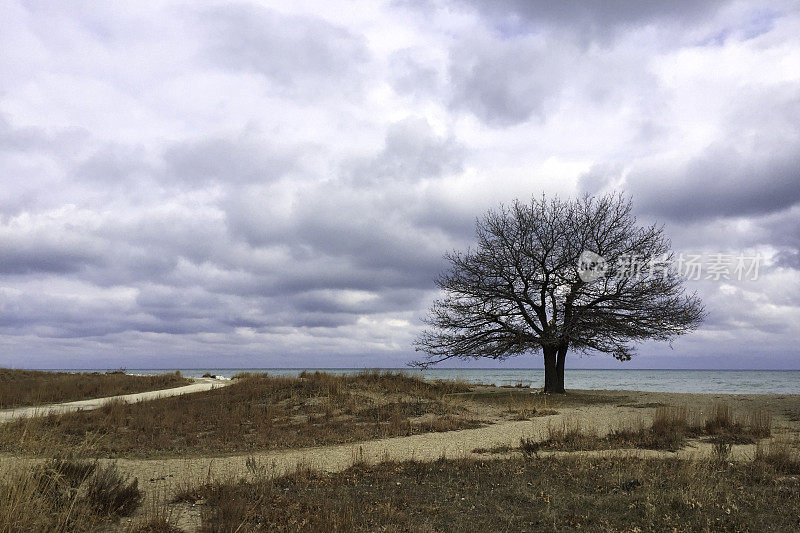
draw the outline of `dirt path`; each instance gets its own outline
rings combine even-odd
[[[111,401],[122,401],[128,403],[151,400],[164,397],[175,396],[209,390],[230,384],[231,380],[222,380],[210,378],[194,378],[195,383],[181,387],[136,393],[108,397],[29,407],[22,407],[0,410],[0,424],[18,418],[26,418],[56,413],[63,413],[81,410],[91,410],[96,409]]]
[[[503,422],[480,428],[438,433],[433,433],[330,446],[260,452],[234,456],[155,459],[120,459],[116,461],[120,469],[138,478],[140,487],[145,494],[145,501],[168,502],[174,494],[186,487],[216,480],[251,479],[255,472],[247,466],[248,458],[260,474],[279,475],[306,467],[328,472],[342,471],[358,461],[373,463],[385,460],[412,460],[431,461],[444,457],[450,458],[477,457],[488,459],[506,457],[510,454],[485,454],[472,451],[481,448],[488,449],[503,445],[517,448],[522,437],[544,438],[548,423],[559,423],[564,418],[570,423],[590,424],[601,416],[608,418],[608,409],[605,405],[564,409],[562,414],[522,421]],[[584,454],[590,456],[668,457],[697,458],[711,455],[711,444],[695,444],[676,452],[634,449],[621,449],[581,452],[541,452],[539,456],[571,454]],[[189,504],[167,504],[172,520],[187,532],[197,531],[200,526],[200,506]],[[734,446],[732,458],[752,457],[755,446]],[[609,429],[600,427],[598,431],[602,433]],[[620,417],[630,416],[621,412]]]
[[[443,457],[452,458],[486,456],[472,451],[481,448],[488,449],[504,445],[517,448],[522,437],[532,437],[539,441],[545,437],[548,424],[560,424],[563,419],[569,424],[577,423],[584,427],[592,427],[602,435],[631,415],[619,408],[619,419],[609,420],[607,406],[589,406],[577,408],[565,408],[560,414],[523,421],[506,421],[479,428],[436,433],[427,433],[416,435],[337,445],[257,452],[227,456],[153,459],[116,459],[120,468],[139,478],[144,489],[163,481],[198,482],[251,475],[245,463],[251,458],[268,471],[277,475],[292,471],[299,465],[329,472],[340,471],[350,466],[357,460],[376,462],[384,460],[435,460]],[[706,446],[687,447],[677,454],[683,458],[707,453]],[[626,453],[651,453],[644,450],[622,450]],[[607,425],[599,426],[595,423],[602,417]],[[676,455],[670,452],[654,452],[658,455]]]

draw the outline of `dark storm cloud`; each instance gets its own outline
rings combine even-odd
[[[675,221],[688,221],[732,217],[760,217],[785,210],[800,203],[800,132],[797,125],[800,121],[800,101],[795,90],[782,84],[767,91],[743,90],[737,101],[728,111],[721,124],[719,138],[705,146],[699,147],[682,158],[650,165],[646,164],[633,165],[625,180],[628,189],[637,200],[637,206],[644,212]]]
[[[300,194],[302,201],[294,203],[288,214],[274,214],[260,207],[269,204],[273,189],[232,193],[225,209],[233,236],[239,236],[252,246],[281,245],[292,251],[293,260],[301,263],[314,261],[324,265],[315,272],[302,272],[299,283],[294,282],[296,271],[288,273],[280,286],[304,288],[309,286],[375,290],[398,285],[417,288],[429,284],[431,275],[441,266],[442,245],[448,238],[439,230],[417,226],[406,210],[424,201],[425,195],[408,189],[406,182],[416,182],[460,171],[465,151],[453,137],[436,135],[426,120],[410,118],[388,126],[383,149],[374,156],[346,162],[341,172],[353,180],[353,185],[341,181],[308,186]]]
[[[202,318],[208,316],[208,311],[212,309],[218,309],[222,307],[223,299],[218,295],[211,294],[197,287],[193,287],[186,289],[160,285],[144,285],[136,296],[135,302],[142,311],[161,320],[168,321],[183,318]]]
[[[800,249],[800,206],[796,206],[785,211],[766,217],[759,221],[759,225],[770,238],[770,242],[778,246],[788,247],[796,250]]]
[[[792,250],[785,250],[778,253],[775,258],[776,265],[787,268],[791,268],[796,270],[800,270],[800,250],[796,249]]]
[[[446,89],[438,89],[453,110],[470,112],[488,125],[499,128],[517,125],[530,121],[543,122],[564,105],[564,95],[581,95],[589,104],[613,109],[632,101],[641,106],[637,136],[644,138],[658,134],[659,129],[650,116],[646,96],[656,97],[660,89],[653,73],[642,67],[647,58],[635,47],[588,47],[581,41],[588,35],[576,27],[567,31],[545,17],[538,19],[542,32],[511,32],[487,30],[454,42],[450,49]],[[409,68],[407,77],[424,76],[424,70]],[[668,50],[679,45],[668,42],[658,46]]]
[[[27,334],[32,334],[44,337],[65,338],[74,338],[122,332],[130,327],[130,320],[120,320],[124,306],[120,306],[118,302],[108,301],[101,303],[94,302],[88,303],[80,298],[38,294],[25,294],[3,291],[0,295],[0,330],[12,335],[19,334],[21,329]],[[90,315],[93,320],[86,320]]]
[[[684,164],[668,170],[636,171],[628,178],[629,186],[641,209],[663,217],[676,220],[686,220],[732,216],[761,215],[785,209],[800,202],[800,144],[782,144],[776,143],[749,153],[738,146],[715,144],[696,157]]]
[[[5,241],[4,246],[0,253],[0,274],[24,274],[47,273],[64,274],[73,273],[91,264],[97,264],[103,260],[98,256],[78,250],[53,248],[43,249],[37,246],[11,246]]]
[[[93,265],[105,264],[107,249],[104,242],[96,240],[85,234],[82,227],[62,227],[34,217],[23,215],[10,219],[7,224],[0,220],[0,274],[19,275],[42,273],[61,274],[73,273]]]
[[[279,285],[287,289],[322,287],[372,290],[396,286],[418,287],[429,283],[430,275],[439,268],[443,239],[442,234],[420,231],[406,220],[400,195],[384,197],[382,192],[357,192],[337,184],[302,193],[302,201],[297,203],[285,219],[275,221],[276,232],[271,226],[271,218],[282,218],[266,211],[256,214],[257,207],[267,201],[270,195],[239,197],[228,209],[234,235],[242,235],[251,246],[282,246],[291,251],[293,267],[283,274]],[[239,209],[243,202],[249,207],[245,210]]]
[[[474,5],[480,12],[499,25],[499,32],[529,31],[555,24],[561,32],[565,28],[578,32],[587,40],[594,38],[604,40],[611,38],[617,31],[654,24],[695,24],[707,18],[728,1],[724,0],[701,1],[683,0],[664,2],[657,0],[616,0],[600,2],[588,2],[580,0],[565,0],[557,2],[551,2],[544,0],[474,0],[468,3]]]

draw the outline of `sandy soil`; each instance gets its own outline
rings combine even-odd
[[[768,409],[773,415],[773,436],[797,438],[800,433],[800,395],[738,395],[659,393],[632,391],[580,391],[608,402],[570,407],[558,407],[559,414],[522,421],[500,421],[486,427],[441,433],[434,433],[331,446],[261,452],[231,456],[152,459],[116,459],[118,467],[139,479],[140,486],[146,493],[146,501],[163,501],[181,487],[201,482],[253,476],[246,464],[248,458],[253,458],[261,471],[278,475],[302,466],[327,471],[340,471],[350,466],[357,460],[372,462],[384,460],[433,460],[443,457],[492,457],[492,455],[473,453],[475,448],[490,448],[503,445],[517,447],[522,436],[543,439],[549,424],[578,423],[584,428],[592,428],[602,435],[612,429],[643,422],[648,424],[657,405],[685,405],[693,412],[703,412],[719,402],[727,403],[737,414],[756,409]],[[595,452],[572,452],[590,455],[620,454],[642,456],[660,456],[675,455],[688,458],[707,456],[712,445],[696,442],[676,453],[632,449]],[[199,508],[189,504],[171,506],[181,526],[190,532],[199,525]],[[7,456],[0,456],[0,471],[35,460]],[[752,457],[754,445],[734,446],[732,459]],[[214,383],[204,383],[209,388]]]
[[[108,397],[29,407],[22,407],[0,410],[0,424],[18,418],[27,418],[35,416],[42,416],[54,413],[63,413],[81,410],[94,410],[111,401],[122,401],[128,403],[132,403],[166,397],[193,393],[212,389],[230,384],[231,380],[221,380],[210,378],[192,378],[195,382],[189,385],[167,389],[128,394]]]

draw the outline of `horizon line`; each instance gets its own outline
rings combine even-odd
[[[234,367],[212,367],[207,367],[106,367],[79,367],[69,368],[65,367],[35,368],[10,368],[17,370],[51,371],[60,370],[85,370],[89,371],[112,370],[120,370],[124,371],[131,370],[188,370],[477,370],[499,371],[520,370],[533,370],[540,371],[544,368],[512,367],[504,368],[482,367],[438,367],[426,369],[403,367],[383,367],[375,366],[353,367]],[[595,371],[599,370],[616,371],[800,371],[800,368],[659,368],[566,368],[565,371],[580,370]]]

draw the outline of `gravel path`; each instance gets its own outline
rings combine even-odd
[[[128,403],[151,400],[164,397],[175,396],[203,391],[228,385],[232,381],[209,378],[194,378],[195,383],[181,387],[136,393],[108,397],[29,407],[22,407],[0,410],[0,424],[18,418],[26,418],[57,413],[63,413],[81,410],[91,410],[96,409],[111,401],[122,401]]]

